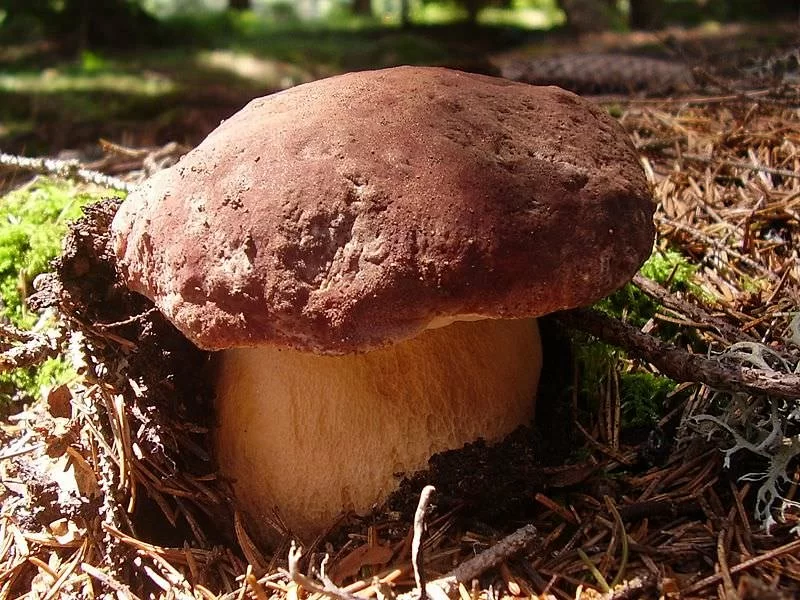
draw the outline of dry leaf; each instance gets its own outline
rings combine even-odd
[[[60,417],[70,419],[72,415],[72,406],[71,404],[72,396],[71,392],[65,383],[54,388],[49,389],[45,395],[49,413],[54,417]]]

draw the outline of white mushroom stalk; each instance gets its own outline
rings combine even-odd
[[[541,363],[538,328],[535,319],[461,322],[426,331],[416,337],[379,350],[341,356],[324,356],[300,351],[266,347],[225,350],[217,356],[217,415],[216,444],[221,472],[234,482],[238,504],[262,539],[276,535],[266,524],[275,506],[296,535],[308,540],[334,522],[345,509],[363,514],[397,488],[399,475],[424,468],[431,454],[460,446],[480,438],[496,442],[520,425],[531,423]]]

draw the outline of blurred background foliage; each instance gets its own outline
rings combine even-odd
[[[15,40],[54,36],[79,48],[129,46],[144,42],[171,44],[195,41],[198,31],[207,33],[201,39],[221,33],[252,34],[289,26],[341,28],[347,29],[409,27],[464,22],[479,25],[504,25],[532,29],[547,29],[564,26],[580,31],[601,30],[611,28],[653,29],[672,24],[696,24],[704,21],[761,20],[783,15],[797,16],[799,3],[795,0],[294,0],[3,0],[0,4],[0,39]],[[195,26],[186,27],[188,21],[196,21]]]
[[[192,145],[249,99],[335,73],[403,64],[433,64],[497,74],[491,56],[536,45],[531,54],[549,53],[583,33],[605,31],[617,33],[675,25],[713,28],[730,21],[768,21],[798,19],[799,0],[0,0],[0,149],[32,155],[95,144],[99,137],[110,137],[123,144],[149,146],[173,140]]]

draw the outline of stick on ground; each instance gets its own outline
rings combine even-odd
[[[0,165],[8,166],[41,174],[73,179],[88,183],[92,183],[107,188],[129,192],[133,190],[134,186],[117,178],[84,168],[76,161],[70,161],[46,158],[32,158],[15,155],[0,153]]]
[[[414,518],[413,527],[413,537],[411,550],[412,556],[411,558],[415,577],[416,585],[420,595],[420,600],[425,600],[427,596],[425,585],[425,579],[422,556],[422,538],[425,528],[425,517],[432,497],[435,492],[434,486],[427,485],[422,490]]]
[[[557,314],[557,319],[565,326],[586,332],[610,344],[620,347],[633,356],[651,363],[664,375],[678,382],[699,382],[721,391],[743,392],[751,394],[764,394],[793,399],[800,395],[800,375],[786,374],[748,367],[725,364],[717,360],[688,352],[642,332],[635,327],[592,309],[577,309]]]
[[[480,554],[469,560],[465,561],[444,577],[429,582],[426,586],[426,590],[430,594],[432,588],[438,588],[451,599],[458,593],[458,583],[467,583],[478,577],[483,573],[536,544],[541,543],[541,538],[536,528],[532,525],[526,525],[503,539]],[[419,600],[419,590],[415,590],[398,596],[398,600]]]

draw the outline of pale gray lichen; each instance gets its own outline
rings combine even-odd
[[[800,433],[796,433],[800,423],[800,389],[796,399],[788,400],[765,396],[723,393],[714,389],[709,406],[721,406],[721,415],[699,414],[692,418],[693,422],[709,436],[724,430],[733,440],[735,444],[724,450],[724,466],[729,469],[734,455],[743,449],[764,458],[767,464],[765,470],[746,473],[740,477],[740,481],[760,482],[757,492],[754,515],[767,531],[776,523],[775,514],[782,518],[787,507],[799,505],[781,495],[781,490],[792,481],[787,469],[795,457],[800,456]],[[783,355],[761,343],[753,342],[741,342],[732,345],[718,356],[719,360],[753,367],[770,372],[800,373],[800,359]],[[790,321],[788,334],[785,338],[786,344],[800,349],[800,312]]]

